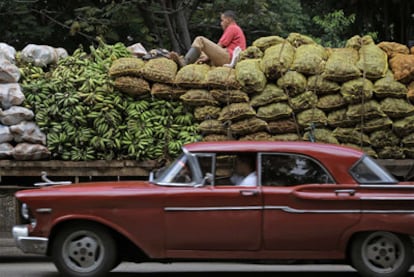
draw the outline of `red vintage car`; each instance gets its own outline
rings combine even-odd
[[[167,168],[148,181],[100,182],[50,186],[17,192],[16,197],[23,204],[22,213],[29,223],[13,227],[13,232],[17,245],[25,252],[49,255],[61,273],[67,276],[103,276],[123,261],[238,261],[246,262],[291,260],[332,261],[350,264],[363,276],[405,276],[413,262],[414,212],[414,185],[399,182],[371,158],[360,151],[342,146],[307,142],[256,142],[229,141],[225,142],[202,142],[186,145],[181,156]]]

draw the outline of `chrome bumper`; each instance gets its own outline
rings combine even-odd
[[[15,241],[17,247],[21,249],[24,253],[29,253],[46,255],[48,243],[48,239],[44,237],[34,237],[28,236],[28,227],[25,225],[17,225],[12,228],[13,237]]]

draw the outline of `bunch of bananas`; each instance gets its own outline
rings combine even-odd
[[[144,99],[138,99],[122,93],[114,88],[113,81],[108,75],[108,71],[113,61],[122,57],[130,57],[130,53],[123,44],[108,45],[101,41],[97,48],[91,46],[88,53],[81,47],[74,51],[73,55],[61,60],[54,66],[44,69],[28,64],[20,64],[21,78],[21,83],[26,99],[24,105],[34,111],[36,122],[43,132],[47,133],[47,147],[52,153],[53,159],[71,160],[75,161],[84,160],[92,160],[135,159],[139,160],[156,159],[172,159],[180,152],[182,144],[195,141],[200,139],[193,118],[193,114],[180,102],[174,102],[148,97]]]

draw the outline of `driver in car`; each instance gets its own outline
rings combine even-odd
[[[235,173],[230,179],[233,184],[239,186],[257,186],[256,159],[256,154],[242,154],[237,156],[235,167]]]

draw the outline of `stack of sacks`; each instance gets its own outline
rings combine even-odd
[[[18,83],[20,76],[20,72],[18,68],[15,64],[15,58],[16,52],[14,48],[4,43],[0,43],[0,102],[1,106],[0,113],[0,158],[7,159],[12,157],[17,160],[36,160],[50,158],[50,153],[45,146],[46,142],[46,136],[33,121],[34,115],[32,111],[20,105],[24,102],[25,98],[20,86]]]

